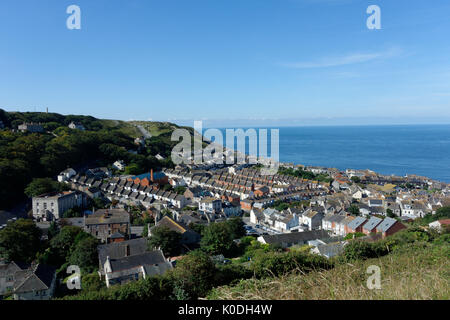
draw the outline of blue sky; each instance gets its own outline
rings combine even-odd
[[[47,106],[50,111],[66,114],[89,114],[101,118],[120,119],[161,120],[192,124],[191,119],[204,119],[216,124],[269,124],[422,123],[450,123],[450,2],[446,0],[421,1],[381,0],[147,0],[3,0],[0,4],[0,109],[25,111],[44,111]],[[81,7],[81,30],[67,30],[66,25],[66,8],[73,3]],[[381,30],[370,30],[366,28],[367,6],[375,4],[381,8]]]

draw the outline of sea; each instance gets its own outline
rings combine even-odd
[[[337,168],[341,170],[349,169],[369,169],[381,174],[402,176],[414,174],[427,177],[444,182],[450,183],[450,125],[369,125],[365,126],[312,126],[268,128],[254,128],[258,133],[258,129],[268,129],[268,145],[270,145],[270,129],[279,129],[279,161],[310,166],[320,166]],[[248,146],[249,142],[246,138],[246,153],[249,154]],[[220,128],[225,138],[226,128]],[[250,128],[241,128],[245,130]]]

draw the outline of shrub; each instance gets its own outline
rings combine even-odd
[[[363,260],[378,257],[381,252],[381,248],[379,245],[375,245],[366,241],[354,240],[345,246],[344,251],[341,257],[342,260],[346,262],[358,260]]]
[[[214,279],[216,272],[215,264],[208,255],[198,250],[191,251],[191,252],[181,260],[177,262],[177,266],[169,276],[171,277],[173,283],[177,283],[178,288],[183,290],[186,295],[191,299],[195,299],[199,297],[205,296],[214,284]]]
[[[302,252],[291,252],[287,253],[281,252],[270,252],[268,253],[259,254],[252,260],[251,269],[257,277],[267,277],[283,275],[295,270],[299,270],[302,272],[309,272],[313,270],[332,268],[333,264],[325,258],[320,256]]]

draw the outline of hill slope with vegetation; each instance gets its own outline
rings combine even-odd
[[[310,253],[308,246],[299,247],[286,251],[279,247],[260,243],[251,237],[243,237],[236,248],[230,251],[212,247],[203,242],[201,248],[191,252],[178,261],[174,269],[161,276],[151,277],[127,284],[100,289],[87,288],[62,298],[72,300],[173,300],[196,299],[204,297],[214,300],[291,299],[421,299],[450,299],[450,234],[448,230],[441,234],[418,227],[411,227],[385,239],[375,242],[351,240],[340,256],[330,259]],[[367,282],[370,275],[367,271],[368,267],[374,265],[380,268],[380,279],[381,289],[368,289]],[[232,260],[225,264],[212,260],[211,256],[221,252]],[[217,241],[208,239],[209,244]],[[206,238],[207,232],[201,232]]]
[[[25,199],[24,188],[35,178],[54,177],[68,167],[78,168],[84,166],[107,166],[119,159],[124,160],[128,165],[126,173],[133,174],[139,174],[154,169],[173,166],[170,160],[170,154],[172,149],[178,142],[171,141],[171,135],[174,129],[181,128],[174,124],[165,122],[139,122],[139,124],[150,129],[152,137],[146,140],[145,147],[140,149],[137,154],[129,151],[137,151],[138,147],[134,143],[134,139],[142,135],[136,123],[114,120],[102,120],[90,116],[64,115],[54,113],[18,112],[6,112],[0,108],[0,119],[5,127],[0,133],[0,209],[6,209],[20,201]],[[45,133],[23,133],[17,131],[17,126],[25,122],[42,123]],[[72,122],[80,123],[87,129],[84,131],[74,130],[67,127]],[[167,159],[160,161],[155,157],[158,153]],[[185,127],[189,131],[193,137],[193,129]]]
[[[371,243],[354,240],[347,246],[342,256],[330,259],[335,268],[327,269],[318,269],[312,272],[306,273],[296,267],[291,271],[272,277],[247,279],[233,285],[223,286],[212,290],[208,295],[208,299],[221,300],[332,300],[338,299],[349,300],[408,300],[433,299],[446,300],[450,299],[450,233],[439,234],[418,228],[410,228],[382,241]],[[378,266],[380,270],[381,289],[368,289],[367,282],[370,275],[367,271],[369,266]],[[266,271],[271,272],[269,264]]]

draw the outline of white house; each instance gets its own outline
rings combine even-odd
[[[121,171],[125,169],[126,166],[123,160],[117,160],[117,161],[113,163],[112,167],[116,169]]]
[[[68,168],[60,173],[57,178],[59,182],[63,182],[67,181],[72,177],[76,175],[76,171],[74,169],[70,168]]]
[[[70,129],[74,129],[84,131],[85,129],[85,127],[80,123],[71,122],[68,126]]]
[[[442,231],[443,227],[449,227],[450,225],[450,219],[445,219],[441,220],[435,221],[429,224],[429,227],[433,229],[434,229],[439,232]]]
[[[426,213],[426,208],[420,205],[408,202],[404,203],[400,203],[401,210],[401,214],[402,216],[406,216],[414,219],[419,218],[421,218],[425,216],[427,212]]]
[[[274,228],[282,232],[286,232],[289,231],[294,228],[299,226],[299,217],[295,214],[291,214],[287,215],[278,215],[274,217],[273,224]]]
[[[202,199],[199,203],[199,211],[201,211],[207,213],[219,213],[222,209],[222,201],[211,197],[209,197]]]
[[[307,226],[309,230],[320,229],[322,222],[323,215],[314,210],[308,209],[309,210],[305,211],[301,217],[301,222],[302,224]]]
[[[252,208],[250,212],[250,222],[254,224],[259,224],[265,222],[265,217],[261,209]]]

